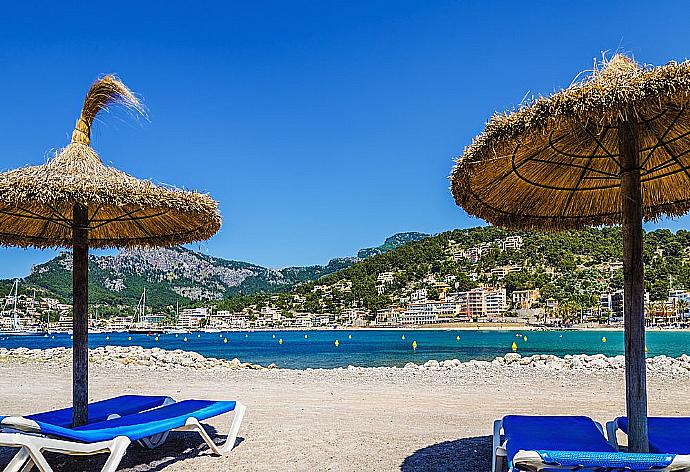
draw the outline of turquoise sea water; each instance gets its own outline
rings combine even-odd
[[[430,359],[490,360],[511,351],[512,342],[516,342],[520,355],[551,354],[557,355],[602,353],[610,356],[623,354],[623,332],[599,331],[548,331],[536,332],[513,330],[490,331],[485,330],[350,330],[310,331],[276,331],[173,334],[155,336],[108,333],[90,335],[90,347],[113,345],[123,346],[138,345],[148,348],[155,347],[196,351],[205,356],[230,359],[237,357],[242,361],[266,365],[274,362],[280,367],[298,369],[344,367],[349,365],[362,366],[401,366],[408,362],[422,363]],[[690,332],[647,332],[648,356],[662,355],[677,356],[690,352]],[[30,348],[69,347],[71,343],[69,334],[56,334],[48,337],[36,336],[0,336],[0,348],[26,347]],[[415,340],[418,345],[415,351],[411,345]]]

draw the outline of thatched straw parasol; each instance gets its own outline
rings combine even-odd
[[[586,225],[623,224],[623,234],[625,294],[624,298],[627,412],[630,423],[629,447],[631,451],[647,451],[647,408],[646,389],[642,242],[643,235],[642,222],[666,215],[678,216],[685,213],[690,207],[690,63],[672,63],[659,67],[643,67],[624,55],[616,55],[584,80],[548,98],[540,98],[512,113],[495,115],[458,161],[451,175],[452,191],[457,203],[470,214],[504,227],[552,231],[581,228]]]
[[[157,186],[148,181],[138,180],[102,163],[97,153],[89,146],[91,127],[97,114],[111,104],[119,104],[139,112],[143,111],[139,101],[115,76],[107,75],[95,82],[87,93],[81,115],[76,124],[70,144],[59,152],[45,165],[26,167],[0,174],[0,244],[42,248],[55,247],[73,247],[73,423],[77,425],[87,423],[88,382],[88,248],[169,246],[210,238],[220,227],[221,221],[216,202],[207,195]]]

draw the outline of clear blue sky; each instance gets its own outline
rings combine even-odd
[[[88,86],[100,73],[115,72],[144,99],[151,123],[128,123],[105,116],[91,141],[103,159],[137,177],[209,192],[219,201],[225,222],[219,234],[197,247],[213,255],[275,267],[323,263],[336,256],[350,255],[399,231],[437,232],[480,224],[454,205],[446,181],[453,162],[494,111],[508,109],[530,94],[546,94],[568,85],[578,72],[589,68],[603,50],[629,52],[642,62],[657,64],[689,57],[687,34],[690,13],[686,2],[651,3],[646,1],[582,2],[344,1],[292,1],[278,2],[186,2],[187,8],[172,2],[91,2],[78,7],[49,2],[34,6],[5,2],[0,20],[0,80],[2,96],[0,119],[0,170],[44,162],[48,150],[66,145]],[[0,277],[26,276],[32,263],[46,261],[54,252],[0,249]],[[675,228],[687,225],[688,219],[660,223]]]

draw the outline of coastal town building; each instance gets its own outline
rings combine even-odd
[[[191,308],[183,309],[180,313],[179,318],[177,321],[178,326],[182,328],[191,330],[200,328],[204,324],[206,319],[208,318],[209,312],[208,308],[202,307],[197,308]]]
[[[511,296],[512,300],[513,308],[517,310],[520,309],[530,309],[538,301],[540,296],[540,292],[537,288],[533,290],[516,290],[512,292]]]

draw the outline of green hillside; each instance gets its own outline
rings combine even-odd
[[[384,253],[370,257],[342,270],[297,287],[293,293],[282,295],[277,302],[281,306],[298,310],[327,312],[353,306],[360,306],[373,310],[393,304],[416,288],[428,288],[433,298],[435,288],[423,280],[430,277],[438,281],[449,281],[452,290],[467,290],[482,284],[505,286],[509,294],[514,290],[539,288],[542,299],[553,298],[561,302],[573,302],[585,307],[594,304],[600,293],[621,289],[623,282],[622,271],[619,266],[622,259],[622,244],[620,228],[598,228],[558,233],[515,232],[487,226],[446,232],[409,243]],[[683,230],[674,233],[669,230],[656,230],[645,235],[646,286],[652,300],[666,300],[671,283],[674,289],[690,289],[690,232]],[[482,245],[488,244],[489,248],[476,263],[458,256],[455,261],[452,253]],[[257,296],[249,298],[228,300],[222,305],[236,309],[251,303],[267,303],[268,297]],[[510,236],[522,236],[523,247],[513,250],[502,250],[498,243]],[[377,276],[385,272],[394,272],[394,279],[382,294],[377,293]],[[342,281],[351,282],[351,292],[329,290],[326,295],[314,287],[332,286]],[[505,266],[521,268],[502,277],[491,274],[491,270]],[[306,298],[305,302],[295,303],[295,296]]]

